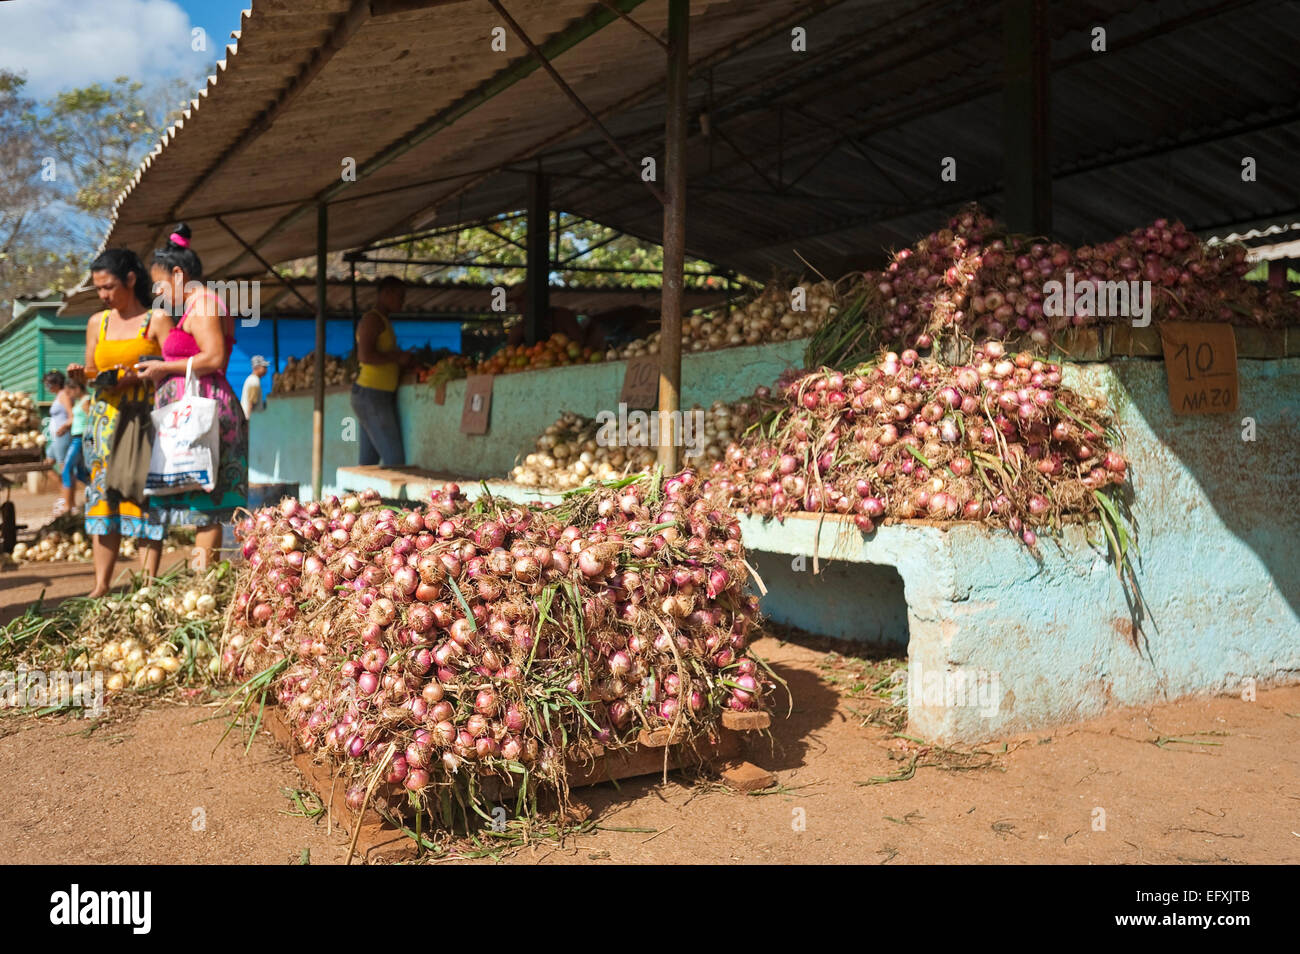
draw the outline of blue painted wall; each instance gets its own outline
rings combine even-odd
[[[236,341],[229,368],[229,379],[238,391],[251,369],[251,358],[255,355],[264,356],[269,364],[273,362],[272,324],[269,318],[260,321],[254,326],[239,325],[236,329]],[[446,348],[458,354],[461,349],[461,325],[457,322],[401,320],[393,322],[399,347],[407,349],[429,344],[433,349]],[[310,319],[283,319],[279,320],[279,367],[273,368],[272,372],[282,371],[288,359],[302,357],[315,348],[315,321]],[[353,324],[350,320],[329,320],[326,327],[326,353],[342,357],[354,351]]]

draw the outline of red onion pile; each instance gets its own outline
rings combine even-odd
[[[1250,267],[1240,245],[1207,245],[1180,223],[1161,219],[1108,242],[1075,248],[1037,238],[1008,234],[974,205],[953,217],[947,225],[894,254],[885,270],[867,273],[855,294],[865,296],[860,308],[846,308],[831,325],[858,322],[870,327],[870,338],[861,342],[872,350],[883,347],[928,349],[937,340],[958,332],[972,339],[1019,339],[1023,347],[1041,351],[1055,334],[1069,328],[1131,320],[1103,313],[1102,306],[1071,314],[1044,307],[1049,297],[1047,282],[1065,283],[1070,272],[1073,289],[1082,289],[1084,283],[1150,281],[1153,319],[1219,321],[1274,327],[1300,320],[1300,300],[1284,291],[1243,280]],[[833,351],[811,355],[814,364],[844,365]],[[818,341],[841,341],[842,333],[819,334]]]
[[[344,767],[358,802],[370,775],[381,770],[390,793],[402,787],[435,812],[445,789],[470,776],[529,777],[563,792],[566,760],[632,743],[641,728],[671,727],[688,738],[712,731],[722,710],[759,708],[772,687],[764,667],[747,650],[758,602],[744,592],[746,570],[737,519],[705,501],[690,470],[659,482],[647,477],[575,493],[559,505],[519,505],[486,496],[470,506],[454,484],[434,493],[428,507],[398,511],[364,495],[304,504],[291,499],[253,514],[237,527],[247,564],[231,607],[222,661],[228,673],[244,677],[280,659],[289,661],[274,688],[300,744]]]
[[[760,387],[752,400],[733,405],[733,415],[753,426],[745,443],[733,443],[711,470],[704,490],[747,513],[778,517],[800,511],[850,516],[862,532],[870,532],[885,518],[977,521],[1006,527],[1034,547],[1040,532],[1097,512],[1094,491],[1125,481],[1127,462],[1107,445],[1108,420],[1100,404],[1061,386],[1061,368],[1024,352],[1011,354],[997,341],[976,348],[971,364],[953,367],[919,356],[916,351],[888,352],[876,364],[848,374],[825,369],[782,380],[774,391]]]

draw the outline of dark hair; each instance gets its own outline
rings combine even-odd
[[[47,372],[42,379],[47,389],[52,392],[57,392],[63,389],[67,381],[63,372],[56,369]]]
[[[90,272],[103,271],[111,273],[124,285],[128,285],[128,275],[134,274],[136,278],[134,290],[138,301],[147,308],[152,307],[153,301],[152,289],[153,283],[140,258],[135,252],[124,248],[112,248],[101,252],[90,265]]]
[[[181,244],[170,238],[165,246],[154,251],[152,258],[152,264],[163,266],[169,271],[179,267],[189,279],[202,279],[202,264],[200,258],[188,245],[191,234],[189,226],[183,222],[177,224],[173,230],[172,235],[180,237],[185,244]]]
[[[383,293],[390,290],[397,289],[405,289],[405,282],[399,277],[392,275],[382,277],[376,286],[378,293]]]

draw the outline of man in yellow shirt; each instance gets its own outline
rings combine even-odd
[[[351,393],[351,403],[359,425],[359,465],[381,464],[386,467],[400,467],[405,465],[403,442],[397,411],[396,394],[401,368],[407,361],[406,355],[398,348],[390,316],[401,309],[405,294],[404,282],[393,276],[387,276],[378,283],[377,306],[365,314],[358,325],[356,336],[357,355],[360,369]]]

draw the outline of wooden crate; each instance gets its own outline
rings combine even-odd
[[[761,790],[776,782],[773,776],[741,759],[744,747],[739,733],[767,729],[771,718],[766,712],[740,712],[724,711],[716,737],[698,741],[694,747],[677,744],[679,739],[670,738],[668,728],[641,733],[634,748],[609,751],[595,745],[588,759],[568,761],[568,776],[571,789],[692,766],[704,762],[719,765],[724,781],[741,791]],[[331,822],[356,839],[356,854],[366,863],[390,863],[414,859],[417,853],[414,841],[392,825],[374,809],[368,808],[361,817],[346,805],[346,786],[334,777],[329,767],[317,762],[299,746],[279,707],[267,706],[263,722],[274,738],[288,751],[304,779],[330,813]],[[379,795],[381,799],[398,794],[395,785]]]

